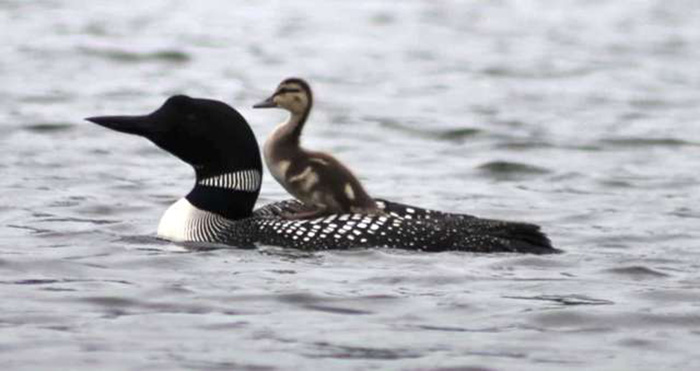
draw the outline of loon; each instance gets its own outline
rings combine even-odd
[[[235,109],[220,101],[177,95],[169,98],[160,108],[149,114],[141,116],[109,116],[91,117],[86,120],[116,131],[143,136],[193,167],[195,174],[195,185],[190,192],[167,209],[158,226],[158,237],[178,243],[212,245],[224,245],[247,248],[264,245],[313,250],[382,247],[436,252],[451,250],[478,252],[513,252],[542,254],[559,252],[536,224],[484,219],[468,215],[445,213],[378,199],[374,200],[382,214],[364,214],[356,213],[334,214],[313,219],[289,220],[284,215],[311,212],[310,208],[297,200],[275,202],[254,210],[261,186],[262,164],[259,147],[252,130],[245,120]]]
[[[360,182],[349,169],[331,155],[322,152],[308,151],[300,146],[300,136],[313,104],[313,96],[309,84],[298,78],[287,78],[279,84],[274,93],[267,99],[254,105],[253,108],[283,108],[291,112],[288,120],[278,125],[265,142],[263,151],[265,163],[273,176],[289,193],[312,209],[311,212],[288,215],[288,219],[311,219],[325,215],[351,213],[374,214],[381,214],[375,200],[369,196]]]

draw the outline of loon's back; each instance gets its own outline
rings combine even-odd
[[[469,215],[445,213],[377,199],[378,206],[385,211],[387,215],[343,214],[308,220],[286,220],[280,215],[302,211],[305,206],[294,199],[270,204],[256,210],[252,218],[233,222],[217,242],[232,245],[251,243],[315,250],[330,249],[343,249],[363,247],[382,247],[435,252],[439,251],[508,252],[543,254],[560,252],[551,246],[550,241],[537,225],[479,218]]]

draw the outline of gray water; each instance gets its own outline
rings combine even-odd
[[[303,369],[625,370],[700,369],[700,3],[694,0],[304,1],[137,1],[2,0],[0,4],[0,363],[2,370]],[[424,207],[541,224],[564,254],[553,256],[390,251],[306,252],[279,249],[192,251],[154,239],[161,213],[192,186],[192,170],[142,138],[112,132],[81,120],[91,115],[148,113],[174,93],[224,100],[240,110],[262,140],[285,115],[278,111],[253,111],[249,106],[267,96],[281,79],[293,75],[308,78],[315,90],[317,104],[305,134],[306,146],[331,151],[355,170],[373,195]],[[288,197],[266,173],[260,205]]]

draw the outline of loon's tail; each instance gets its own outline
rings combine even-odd
[[[543,233],[538,225],[527,223],[475,218],[467,218],[454,221],[465,232],[461,238],[451,242],[463,246],[471,251],[480,250],[487,252],[509,252],[539,254],[545,254],[560,253],[561,251],[553,247],[549,238]]]
[[[508,241],[508,248],[515,252],[524,252],[538,254],[543,254],[560,253],[561,251],[553,247],[550,240],[546,234],[541,231],[539,226],[527,223],[508,222],[504,227],[494,231],[494,235]]]
[[[430,241],[425,241],[424,249],[430,251],[446,251],[451,250],[479,252],[510,252],[540,254],[560,253],[561,251],[553,247],[549,238],[541,231],[539,226],[531,223],[515,222],[480,218],[472,215],[449,213],[410,206],[381,199],[376,200],[388,212],[399,217],[426,224],[424,233],[435,238]],[[434,235],[434,231],[440,231]]]

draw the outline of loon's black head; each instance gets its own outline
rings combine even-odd
[[[171,153],[194,167],[197,180],[194,188],[186,197],[191,204],[200,209],[218,214],[230,219],[239,219],[250,215],[260,190],[262,171],[262,163],[257,141],[250,127],[245,120],[235,109],[220,101],[192,98],[182,95],[170,97],[159,109],[150,114],[141,116],[104,116],[87,118],[87,120],[105,127],[121,132],[139,135],[147,138],[161,148]]]
[[[198,171],[203,171],[209,174],[236,169],[262,169],[257,141],[250,127],[245,120],[235,109],[220,101],[194,98],[182,95],[170,97],[159,109],[150,114],[141,116],[104,116],[87,118],[87,120],[105,127],[118,131],[142,136],[191,165]]]

